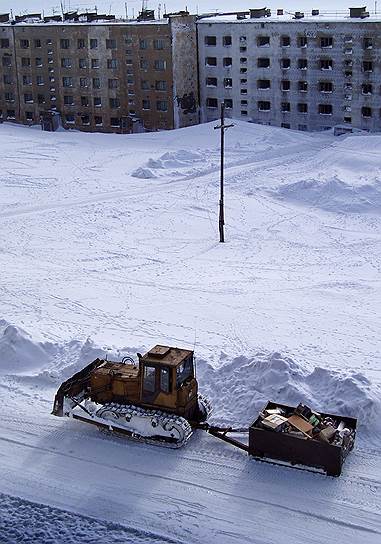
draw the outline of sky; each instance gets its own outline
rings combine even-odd
[[[274,10],[280,8],[292,11],[303,11],[307,12],[313,9],[318,9],[330,11],[342,11],[354,6],[364,5],[364,2],[345,0],[311,0],[307,1],[295,0],[270,0],[259,3],[251,2],[247,0],[235,0],[234,4],[229,0],[162,0],[161,5],[162,13],[165,5],[167,11],[177,11],[186,8],[193,13],[202,13],[214,11],[227,11],[253,8],[266,6]],[[45,11],[45,14],[51,14],[53,8],[58,12],[60,8],[60,0],[0,0],[0,13],[8,12],[12,9],[14,14]],[[119,15],[125,15],[125,0],[63,0],[65,10],[80,8],[78,9],[93,9],[96,4],[99,11],[109,12]],[[134,9],[135,16],[141,8],[142,0],[129,0],[127,4],[129,17],[132,17]],[[157,10],[160,0],[148,0],[148,8]],[[367,6],[369,10],[374,11],[374,2],[368,2]],[[381,12],[381,0],[377,9]]]

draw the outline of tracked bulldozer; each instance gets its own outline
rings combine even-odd
[[[57,416],[66,416],[124,434],[132,438],[150,443],[157,443],[171,447],[180,447],[188,440],[192,433],[192,428],[207,418],[211,408],[208,400],[198,394],[198,386],[195,374],[193,351],[158,345],[144,355],[139,354],[136,364],[132,358],[126,357],[119,362],[113,362],[102,359],[97,359],[63,383],[56,394],[52,413]]]

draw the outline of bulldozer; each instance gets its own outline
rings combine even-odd
[[[144,355],[137,353],[137,363],[131,357],[124,357],[119,363],[98,358],[60,385],[55,398],[52,414],[58,416],[66,416],[124,434],[138,440],[176,448],[182,446],[191,436],[194,427],[207,419],[211,409],[209,401],[198,393],[198,384],[195,376],[194,353],[190,350],[160,345],[156,345]]]

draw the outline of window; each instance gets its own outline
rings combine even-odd
[[[110,124],[111,126],[116,128],[120,128],[120,120],[119,118],[111,117],[110,120]]]
[[[268,101],[258,101],[258,110],[261,111],[270,111],[271,107],[271,103]]]
[[[150,88],[149,82],[146,80],[141,80],[141,89],[144,90],[149,90]]]
[[[20,42],[20,48],[25,49],[29,48],[29,40],[25,39],[21,39]]]
[[[224,78],[224,87],[227,88],[232,88],[233,84],[233,82],[232,78]]]
[[[270,89],[271,85],[271,84],[270,80],[264,79],[262,79],[257,81],[257,88],[265,90]]]
[[[70,45],[70,40],[68,39],[61,39],[60,41],[60,45],[61,49],[69,49]]]
[[[101,88],[100,78],[93,78],[92,83],[94,89],[98,89]]]
[[[143,382],[143,390],[146,391],[151,392],[155,392],[155,384],[156,372],[156,368],[152,366],[145,365],[144,367]],[[115,122],[116,118],[111,118],[111,122],[112,126],[115,126]],[[117,126],[119,126],[119,118],[117,124]]]
[[[64,95],[64,105],[71,106],[75,105],[74,104],[74,97],[71,95]]]
[[[87,63],[87,59],[85,58],[80,58],[78,64],[80,69],[86,69],[88,67]]]
[[[187,380],[193,376],[193,364],[192,359],[193,358],[189,357],[186,359],[176,368],[176,388],[177,388]]]
[[[210,87],[216,87],[217,85],[217,78],[213,77],[207,77],[206,80],[206,85]]]
[[[158,59],[154,61],[154,70],[159,71],[164,71],[166,68],[166,61],[161,59]]]
[[[167,89],[167,82],[164,80],[159,80],[155,81],[155,90],[160,91],[166,91]]]
[[[84,49],[85,47],[85,39],[80,38],[80,39],[77,40],[77,48],[80,49]]]
[[[120,107],[120,99],[118,98],[110,98],[109,101],[109,105],[111,109],[116,109]]]
[[[352,122],[352,118],[349,116],[344,116],[344,123],[348,123],[351,124]]]
[[[268,58],[258,58],[257,62],[257,66],[260,68],[269,68],[270,66],[270,59]]]
[[[247,48],[246,46],[242,46],[240,48],[239,47],[240,53],[244,53],[247,52]]]
[[[133,59],[131,58],[127,58],[126,61],[126,65],[132,65],[133,63]]]
[[[15,119],[15,110],[7,110],[7,119]]]
[[[291,62],[289,58],[282,58],[281,61],[281,68],[284,69],[289,69],[291,64]]]
[[[231,46],[232,44],[232,37],[228,35],[229,36],[223,36],[222,40],[223,46]]]
[[[352,36],[348,35],[347,34],[344,38],[344,42],[348,44],[349,42],[350,44],[354,41],[353,40]]]
[[[32,77],[28,75],[23,75],[23,85],[32,85]]]
[[[106,48],[109,49],[116,49],[116,40],[114,39],[106,39]]]
[[[281,83],[281,90],[284,91],[289,91],[290,89],[290,81],[288,80],[282,80]]]
[[[297,106],[297,111],[300,113],[304,113],[302,114],[308,113],[308,104],[304,103],[298,103]]]
[[[42,75],[37,75],[36,78],[36,82],[38,86],[44,85],[44,80]]]
[[[286,113],[291,111],[290,103],[288,102],[282,102],[281,105],[281,112]]]
[[[245,105],[246,106],[248,102],[246,101],[248,100],[241,100],[241,105]]]
[[[303,131],[307,131],[307,125],[303,124],[299,124],[298,126],[298,130]]]
[[[232,66],[232,58],[230,57],[224,57],[223,60],[223,65],[224,67],[228,67]],[[241,63],[241,58],[240,61]]]
[[[38,94],[37,96],[37,100],[38,104],[44,104],[46,100],[45,99],[45,95],[41,94]]]
[[[371,37],[365,37],[363,41],[363,48],[366,49],[372,49],[373,45],[373,38]]]
[[[107,62],[107,68],[110,69],[117,69],[118,67],[118,63],[117,59],[108,59]]]
[[[298,84],[298,88],[299,92],[307,92],[308,90],[308,82],[306,81],[299,81]]]
[[[47,40],[46,38],[46,45],[52,45],[52,39],[48,38]]]
[[[67,58],[62,58],[61,61],[61,67],[68,68],[70,68],[72,64],[72,63],[71,59]]]
[[[323,48],[332,48],[333,44],[333,37],[323,37],[321,38],[320,39],[320,47]]]
[[[83,125],[89,125],[90,123],[90,118],[88,114],[86,114],[81,116],[81,120]]]
[[[160,100],[156,102],[156,107],[157,111],[159,111],[166,112],[168,109],[168,105],[167,101],[163,100]]]
[[[140,39],[139,42],[139,48],[142,49],[147,49],[148,47],[148,41],[145,39]]]
[[[96,126],[101,126],[103,123],[102,116],[94,116],[94,122]]]
[[[205,45],[208,46],[216,46],[217,41],[216,36],[205,36]]]
[[[143,99],[142,102],[142,109],[145,110],[149,110],[150,108],[150,100],[146,99]]]
[[[319,104],[318,109],[319,114],[326,115],[332,115],[332,111],[333,109],[331,104]]]
[[[20,60],[22,60],[22,67],[30,67],[31,63],[31,62],[30,58],[24,57]]]
[[[86,77],[80,77],[80,87],[85,88],[83,87],[88,87],[89,85],[89,79]]]
[[[290,47],[291,43],[290,37],[288,36],[281,36],[280,41],[281,48],[282,47]]]
[[[283,128],[290,129],[290,124],[288,123],[281,123],[281,127]]]
[[[4,74],[3,76],[3,80],[4,84],[7,84],[11,85],[12,84],[12,80],[11,75],[7,74]]]
[[[37,67],[41,67],[43,64],[42,58],[35,58],[35,66]]]
[[[216,66],[217,64],[217,58],[215,57],[206,57],[205,60],[205,65],[208,66]]]
[[[233,100],[231,99],[224,99],[225,108],[228,109],[232,109],[233,107]]]
[[[373,62],[371,61],[363,61],[363,71],[366,72],[372,72],[373,70]]]
[[[247,79],[245,78],[241,78],[240,80],[240,84],[243,85],[247,84]]]
[[[298,68],[302,70],[306,70],[308,66],[308,62],[307,59],[298,59]]]
[[[248,92],[246,88],[241,88],[240,93],[242,95],[247,95],[247,91]]]
[[[163,367],[160,370],[160,388],[162,392],[169,393],[170,391],[170,373],[169,368]]]
[[[246,45],[246,40],[247,40],[246,36],[240,36],[239,41],[241,45]]]
[[[367,118],[371,118],[372,116],[372,109],[369,107],[364,106],[364,107],[361,108],[361,111],[362,117]]]
[[[24,102],[27,103],[33,103],[33,94],[31,93],[25,93],[24,96]]]
[[[209,108],[217,108],[218,106],[218,102],[217,98],[207,98],[206,101],[206,106]]]
[[[117,89],[118,87],[118,80],[116,79],[108,79],[108,88],[111,89]]]
[[[99,68],[99,59],[93,59],[95,58],[91,59],[91,67],[92,69],[96,69]]]
[[[306,48],[307,46],[307,37],[305,36],[299,36],[297,39],[297,46],[300,48]]]
[[[75,123],[75,120],[74,115],[70,114],[71,115],[67,115],[65,116],[66,122],[66,123],[73,124]]]
[[[140,62],[140,69],[144,70],[148,70],[149,66],[149,63],[147,59],[141,59]]]
[[[153,48],[156,50],[163,50],[164,48],[164,40],[162,39],[154,39],[153,42]]]
[[[241,116],[247,116],[248,114],[247,110],[241,110]]]
[[[89,105],[89,97],[85,96],[81,96],[81,106],[86,107],[90,106]]]
[[[330,81],[320,81],[318,84],[319,91],[323,93],[332,93],[333,91],[333,83]]]
[[[93,101],[94,107],[101,107],[102,105],[102,101],[101,97],[93,97]]]
[[[73,85],[73,78],[71,77],[62,77],[63,87],[72,87]]]
[[[320,59],[320,69],[323,70],[332,70],[333,66],[333,62],[332,59]]]
[[[247,68],[245,67],[241,67],[240,70],[240,74],[246,74],[247,72]]]
[[[8,56],[3,56],[2,59],[2,65],[5,67],[10,67],[11,65],[11,56],[6,55]]]
[[[372,84],[368,83],[363,83],[362,86],[362,94],[367,95],[371,95],[372,93]]]
[[[5,96],[4,94],[5,100],[7,102],[14,102],[15,99],[14,96],[13,92],[5,92]]]
[[[260,47],[269,47],[270,43],[270,37],[268,36],[258,36],[257,39],[257,46]]]
[[[90,49],[94,49],[98,48],[98,40],[93,38],[90,38]]]
[[[0,48],[4,49],[5,48],[9,48],[10,46],[10,44],[9,39],[4,38],[0,40]]]

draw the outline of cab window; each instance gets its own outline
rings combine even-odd
[[[188,357],[187,359],[176,368],[176,386],[178,387],[183,384],[186,380],[192,377],[193,377],[193,362],[191,357]]]
[[[170,392],[170,375],[169,368],[163,367],[165,368],[161,368],[160,373],[160,387],[161,391],[168,393]]]
[[[150,392],[154,392],[155,390],[155,380],[156,368],[151,366],[146,365],[144,368],[144,377],[143,386],[144,390]]]

